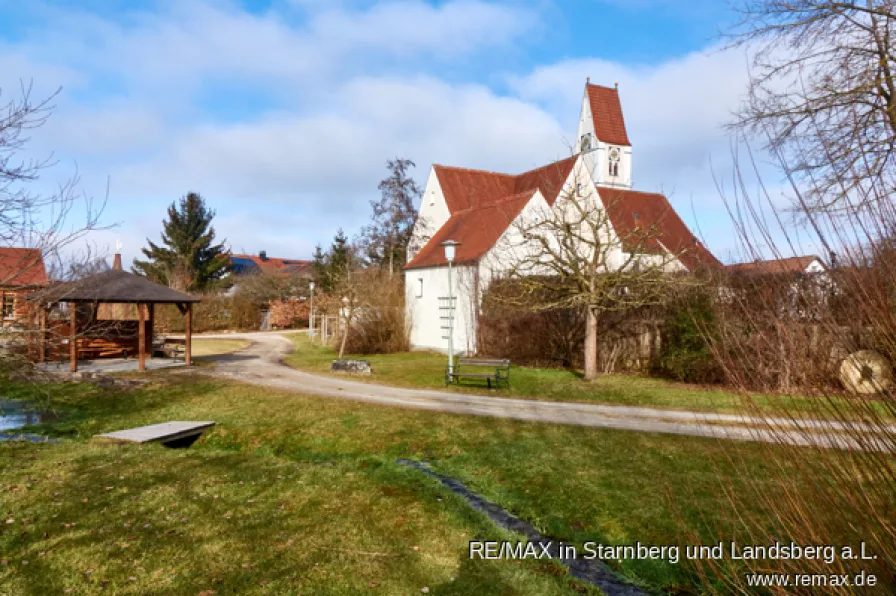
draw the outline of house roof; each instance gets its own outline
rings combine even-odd
[[[611,223],[625,250],[658,254],[665,253],[664,248],[677,257],[681,264],[690,271],[702,268],[721,268],[722,264],[694,235],[676,212],[665,196],[657,193],[648,193],[624,189],[611,188],[599,186],[598,192],[605,207]]]
[[[8,287],[23,286],[44,286],[48,285],[46,270],[40,249],[1,247],[0,252],[0,286]]]
[[[627,134],[618,89],[595,85],[588,83],[586,89],[596,136],[598,140],[610,144],[631,146]]]
[[[811,263],[815,261],[822,262],[820,258],[815,255],[805,255],[779,259],[763,260],[758,260],[750,262],[733,264],[726,267],[728,271],[744,273],[771,274],[774,273],[804,273]]]
[[[121,270],[111,269],[76,281],[55,285],[30,295],[29,299],[45,303],[53,302],[140,303],[198,303],[200,299],[153,282],[143,277]]]
[[[572,156],[538,168],[516,175],[438,165],[433,166],[449,210],[453,214],[466,209],[483,207],[517,194],[533,189],[539,189],[549,204],[553,203],[567,180],[578,156]]]
[[[467,263],[477,261],[495,244],[504,232],[537,191],[537,189],[530,189],[484,205],[478,205],[455,212],[405,267],[405,269],[447,265],[441,243],[449,239],[461,243],[456,249],[455,263]]]
[[[258,270],[265,272],[296,273],[300,272],[307,268],[311,265],[311,261],[305,260],[268,257],[263,258],[259,255],[237,254],[231,254],[230,259],[235,273],[240,274],[249,273]]]

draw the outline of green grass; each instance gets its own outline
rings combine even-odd
[[[608,404],[740,413],[744,411],[744,397],[731,391],[633,375],[602,375],[592,382],[584,381],[580,372],[562,369],[536,368],[513,366],[510,375],[511,387],[490,392],[482,383],[465,386],[444,386],[444,375],[447,359],[446,355],[429,352],[408,352],[394,354],[346,355],[345,358],[362,358],[371,361],[372,375],[352,377],[356,380],[405,387],[435,389],[467,393],[486,393],[491,396],[558,401],[604,403]],[[330,364],[337,354],[332,348],[311,342],[306,334],[289,336],[297,350],[286,358],[286,363],[296,368],[322,374],[330,374]],[[800,396],[773,396],[753,395],[751,404],[772,412],[780,412],[785,409],[812,414],[819,411],[819,402]],[[881,408],[880,414],[889,415],[890,409]]]
[[[466,557],[469,539],[509,537],[436,482],[393,461],[400,457],[431,461],[437,471],[450,475],[556,538],[569,542],[680,543],[684,526],[712,544],[721,537],[738,537],[743,530],[719,494],[719,484],[739,487],[743,477],[727,461],[732,453],[761,478],[768,472],[767,452],[752,443],[721,444],[713,440],[452,415],[319,398],[234,383],[180,376],[169,384],[156,372],[157,384],[124,394],[73,384],[51,387],[52,403],[67,415],[60,422],[34,430],[64,438],[61,444],[0,443],[0,594],[92,593],[103,587],[114,593],[255,593],[414,594],[426,587],[438,594],[574,594],[584,589],[553,562],[471,561]],[[219,425],[188,450],[169,450],[157,445],[121,446],[89,439],[97,433],[174,419],[215,420]],[[644,586],[694,589],[694,577],[683,567],[655,561],[627,561],[615,567]],[[3,392],[10,398],[36,398],[33,386],[6,385]]]
[[[191,350],[194,357],[203,357],[231,353],[242,349],[246,347],[251,343],[247,340],[237,339],[233,339],[203,338],[199,337],[192,340]]]

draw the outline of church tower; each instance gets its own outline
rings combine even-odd
[[[591,85],[590,78],[586,84],[576,139],[575,154],[582,154],[595,183],[599,186],[623,188],[631,189],[632,184],[632,148],[627,136],[618,89],[618,85],[613,88]]]

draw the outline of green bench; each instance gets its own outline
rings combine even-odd
[[[488,388],[492,388],[493,382],[495,388],[500,388],[502,383],[509,388],[510,360],[502,359],[457,358],[453,372],[446,367],[445,380],[446,384],[460,384],[461,379],[473,379],[486,380]]]

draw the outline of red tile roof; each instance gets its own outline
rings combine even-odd
[[[302,271],[310,266],[312,262],[307,260],[289,259],[269,257],[262,259],[259,255],[237,254],[231,254],[231,262],[234,263],[238,260],[243,261],[250,261],[263,272],[297,273]]]
[[[27,286],[44,286],[48,285],[46,270],[40,249],[33,249],[5,247],[0,249],[0,286],[6,287]]]
[[[702,268],[721,268],[722,264],[691,232],[675,211],[665,196],[655,193],[648,193],[616,188],[598,187],[598,192],[604,204],[614,230],[622,242],[623,248],[630,252],[634,250],[655,254],[662,254],[664,248],[677,257],[680,262],[690,271]]]
[[[538,189],[532,189],[485,204],[467,208],[453,213],[447,221],[404,268],[410,269],[443,265],[447,265],[441,243],[449,239],[461,243],[456,249],[455,263],[468,263],[477,261],[493,246],[535,193]]]
[[[599,86],[588,83],[586,87],[597,140],[610,144],[631,146],[627,135],[618,89]]]
[[[437,165],[433,166],[448,207],[452,214],[466,209],[482,207],[518,193],[537,188],[542,192],[549,204],[553,203],[569,176],[578,156],[572,156],[562,160],[516,175]]]
[[[745,273],[759,273],[763,274],[776,273],[803,273],[810,264],[816,260],[821,261],[816,255],[807,255],[805,256],[798,256],[779,259],[765,260],[758,260],[751,262],[733,264],[726,267],[729,271]]]

